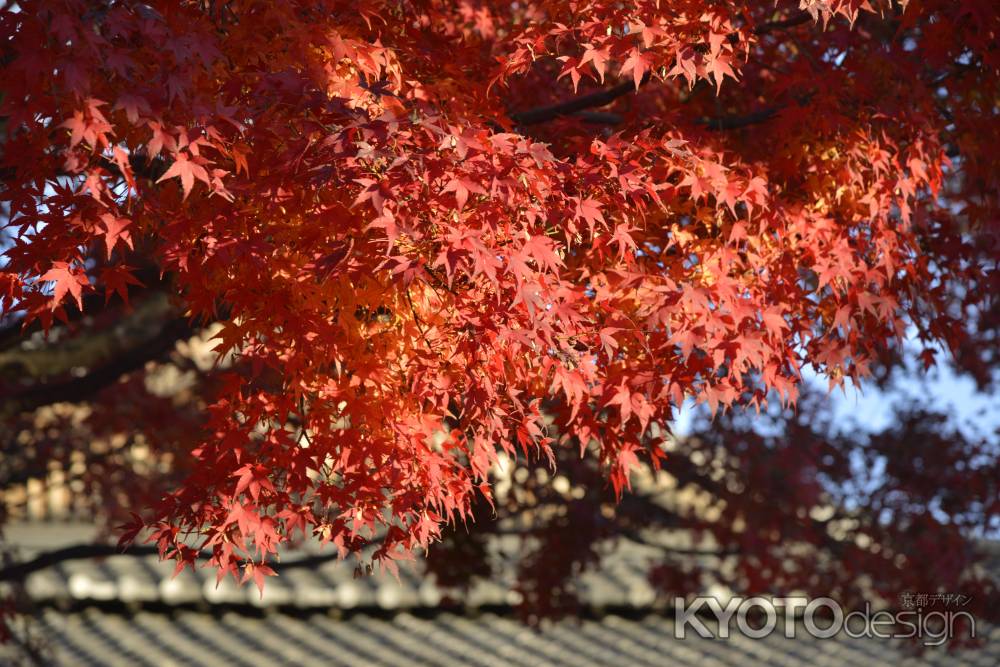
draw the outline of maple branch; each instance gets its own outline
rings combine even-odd
[[[608,89],[587,94],[553,105],[531,109],[511,114],[511,118],[518,124],[524,126],[547,122],[556,118],[574,114],[591,108],[605,106],[622,96],[638,90],[635,82],[627,81]],[[651,79],[648,71],[639,82],[639,87],[645,85]]]
[[[722,131],[742,128],[767,122],[775,118],[784,108],[788,108],[791,104],[784,106],[772,106],[742,115],[727,115],[715,117],[708,117],[697,120],[696,124],[704,125],[709,129]],[[806,106],[813,97],[813,93],[807,93],[796,98],[795,102],[802,107]]]
[[[0,351],[7,349],[21,342],[30,335],[43,330],[41,320],[37,319],[25,328],[21,317],[7,317],[0,321]],[[67,322],[73,322],[89,316],[104,312],[110,307],[118,307],[122,305],[118,298],[110,300],[105,295],[95,291],[86,293],[81,296],[83,308],[64,308]],[[142,286],[131,285],[129,290],[130,296],[139,290],[144,294],[151,294],[164,291],[169,285],[169,279],[163,278],[163,273],[156,267],[151,266],[132,271],[133,276],[141,282]]]
[[[587,109],[605,106],[631,92],[635,92],[650,81],[651,75],[648,71],[642,78],[638,86],[633,82],[626,81],[608,89],[590,93],[556,104],[513,113],[509,116],[519,125],[526,126],[547,122],[559,117],[579,114]],[[773,21],[758,25],[753,29],[753,33],[758,36],[804,24],[811,20],[811,16],[805,12],[801,12],[787,19]],[[614,124],[620,123],[620,117],[610,115],[604,116],[592,116],[588,114],[581,118],[587,122]],[[732,129],[720,120],[716,129]],[[773,112],[766,118],[746,123],[751,124],[768,119]]]
[[[407,286],[404,293],[416,326],[421,336],[429,350],[433,350],[433,347],[428,340],[427,340],[423,322],[417,313],[410,294],[409,287]]]
[[[159,548],[153,545],[133,545],[124,550],[117,546],[108,544],[77,544],[41,553],[29,560],[0,568],[0,582],[9,581],[22,581],[32,573],[52,567],[68,561],[102,558],[114,556],[126,556],[140,558],[159,555]],[[641,544],[656,548],[662,551],[682,556],[705,557],[723,557],[736,554],[738,551],[692,549],[659,544],[644,539],[638,533],[621,531],[622,536]],[[337,552],[304,556],[294,560],[280,562],[276,560],[267,561],[269,565],[285,570],[308,568],[312,569],[332,561],[342,560]],[[501,531],[500,535],[529,535],[530,531]],[[212,556],[204,552],[200,552],[194,557],[198,560],[207,560]]]
[[[597,124],[614,125],[622,123],[623,119],[621,115],[615,113],[595,111],[583,111],[572,114],[585,123]]]
[[[812,17],[806,12],[802,11],[791,17],[786,19],[772,21],[758,25],[753,30],[754,34],[760,36],[773,32],[801,25],[811,21]]]
[[[0,569],[0,581],[23,581],[25,577],[37,571],[42,570],[67,561],[94,558],[101,558],[116,555],[132,555],[138,557],[142,556],[159,555],[158,547],[142,545],[130,548],[128,552],[122,552],[117,546],[102,544],[79,544],[42,553],[29,560],[11,565]]]
[[[120,547],[108,544],[78,544],[41,553],[29,560],[14,564],[0,569],[0,581],[19,581],[33,573],[68,561],[117,556],[127,556],[139,558],[151,556],[159,556],[159,548],[153,545],[134,545],[123,551]],[[269,561],[270,565],[286,569],[314,568],[327,562],[340,559],[339,553],[330,553],[313,555],[286,562]],[[199,560],[207,560],[211,557],[209,553],[200,552],[194,557]]]
[[[743,115],[731,115],[703,118],[694,122],[697,124],[704,125],[709,129],[722,131],[742,128],[758,124],[764,123],[774,118],[781,108],[771,107]]]
[[[434,279],[434,283],[447,291],[453,295],[458,296],[457,292],[437,275],[429,266],[425,265],[423,267],[426,272]]]
[[[186,316],[169,320],[156,336],[122,354],[118,355],[111,361],[80,377],[53,383],[40,382],[32,387],[9,385],[0,389],[0,400],[4,405],[4,412],[28,411],[59,402],[79,402],[85,400],[117,381],[120,377],[141,368],[148,362],[159,358],[172,351],[179,340],[192,337],[197,331]]]

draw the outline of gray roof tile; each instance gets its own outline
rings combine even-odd
[[[236,586],[230,577],[217,586],[212,570],[185,571],[173,579],[173,565],[150,557],[114,556],[101,561],[71,561],[31,574],[26,583],[28,593],[42,608],[41,624],[54,652],[54,665],[389,665],[474,665],[484,667],[577,667],[687,665],[699,667],[744,667],[748,664],[866,667],[895,664],[907,667],[1000,666],[1000,630],[994,629],[984,650],[954,654],[936,648],[914,658],[888,642],[839,636],[829,640],[814,640],[802,633],[795,639],[785,638],[779,630],[760,641],[734,635],[728,640],[706,640],[691,634],[684,641],[673,638],[673,616],[658,614],[645,576],[647,555],[641,548],[625,549],[605,559],[605,568],[580,578],[581,598],[593,608],[655,612],[640,616],[609,615],[547,624],[539,633],[511,617],[478,610],[517,603],[510,578],[478,584],[464,600],[468,615],[435,610],[445,593],[411,566],[401,566],[400,582],[386,574],[355,579],[353,564],[330,561],[314,568],[288,569],[268,581],[262,598],[254,586]],[[347,614],[338,620],[327,613]]]
[[[673,639],[673,618],[655,615],[634,619],[611,615],[596,619],[577,619],[551,624],[536,632],[509,618],[491,613],[472,618],[443,612],[427,619],[403,612],[387,618],[358,614],[339,620],[318,612],[297,616],[277,612],[260,617],[183,611],[168,615],[143,610],[129,616],[91,608],[79,611],[44,610],[41,621],[54,653],[53,667],[68,665],[418,665],[504,667],[547,665],[554,667],[655,667],[661,665],[689,665],[697,667],[742,667],[747,664],[929,667],[1000,664],[1000,631],[994,628],[982,650],[953,652],[933,648],[921,655],[911,655],[890,642],[838,637],[824,641],[802,637],[787,639],[779,632],[759,641],[736,636],[727,640]]]

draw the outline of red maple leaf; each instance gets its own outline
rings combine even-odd
[[[173,163],[170,167],[157,181],[157,183],[175,177],[180,179],[183,191],[183,197],[186,198],[190,193],[193,187],[195,179],[201,180],[207,185],[212,184],[208,174],[204,167],[189,158],[185,153],[182,152],[177,154]]]
[[[50,308],[54,310],[59,306],[67,293],[71,294],[80,310],[83,311],[82,296],[83,287],[89,285],[89,280],[83,270],[66,262],[56,261],[51,269],[39,277],[39,281],[54,281],[53,296]]]

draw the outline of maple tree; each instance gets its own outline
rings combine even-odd
[[[84,2],[61,0],[17,3],[0,11],[3,40],[0,164],[5,237],[0,283],[8,346],[60,331],[55,347],[126,321],[154,322],[152,335],[129,335],[127,350],[33,373],[24,360],[5,388],[7,433],[62,432],[46,455],[68,457],[91,440],[140,433],[156,484],[128,486],[136,463],[123,454],[87,453],[89,484],[136,490],[124,542],[142,533],[181,568],[202,558],[224,575],[262,584],[281,545],[308,534],[386,567],[442,539],[437,571],[480,546],[451,527],[477,523],[485,536],[518,508],[497,501],[491,481],[500,459],[569,472],[620,512],[602,524],[602,503],[585,494],[544,533],[567,547],[542,549],[523,575],[551,578],[585,564],[599,538],[660,524],[627,490],[640,462],[701,483],[726,504],[725,521],[682,521],[747,554],[742,571],[755,590],[781,579],[777,541],[794,524],[796,539],[829,547],[827,524],[806,519],[828,493],[810,474],[850,482],[849,442],[787,417],[787,446],[754,434],[738,414],[796,406],[805,367],[839,387],[893,366],[910,331],[928,368],[948,356],[986,388],[996,361],[998,102],[1000,18],[991,0],[819,0],[715,3],[702,0],[464,2]],[[968,531],[996,518],[996,460],[941,481],[956,495],[945,522],[930,515],[935,478],[914,483],[915,468],[897,475],[911,505],[889,496],[870,498],[920,521],[857,525],[838,552],[856,571],[891,572],[892,557],[865,547],[881,539],[919,550],[928,536],[954,545],[954,586],[974,557],[964,550]],[[669,427],[683,401],[701,402],[719,422],[678,450],[669,450]],[[178,361],[175,346],[211,324],[218,364]],[[949,471],[978,445],[944,436],[920,450]],[[148,389],[170,354],[187,379],[181,397]],[[705,466],[717,446],[735,458],[730,488]],[[872,440],[904,461],[918,428]],[[759,469],[779,448],[786,476],[775,482]],[[792,494],[782,512],[748,495]],[[687,576],[665,565],[654,574],[668,588]],[[59,404],[88,402],[85,426]]]

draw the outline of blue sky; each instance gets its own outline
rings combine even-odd
[[[1000,395],[980,393],[971,379],[957,374],[947,365],[940,365],[925,373],[916,371],[889,391],[882,391],[871,383],[863,383],[860,390],[845,384],[846,391],[836,390],[828,396],[833,403],[837,422],[849,427],[857,423],[872,430],[884,428],[892,422],[893,405],[917,402],[956,415],[955,423],[968,434],[988,435],[1000,428]],[[695,405],[690,399],[681,411],[674,426],[676,435],[683,435],[690,432]],[[825,391],[826,382],[808,369],[803,369],[804,379]]]

